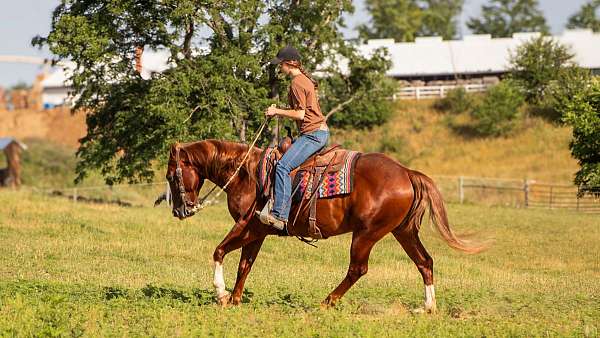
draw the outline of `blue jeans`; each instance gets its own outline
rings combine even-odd
[[[318,130],[313,132],[301,135],[295,141],[282,157],[276,166],[275,183],[274,187],[275,195],[274,204],[272,214],[278,218],[283,220],[287,220],[289,215],[291,204],[291,183],[290,172],[299,166],[310,157],[326,145],[329,136],[329,132],[324,130]]]

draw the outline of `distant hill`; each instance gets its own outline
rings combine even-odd
[[[371,152],[384,152],[410,167],[430,175],[457,175],[508,178],[525,178],[554,183],[570,183],[577,166],[576,160],[572,159],[568,148],[571,132],[568,127],[554,125],[537,118],[529,118],[523,127],[510,137],[502,138],[478,138],[453,130],[448,121],[448,116],[431,109],[432,101],[402,101],[397,104],[395,115],[385,125],[368,130],[353,130],[349,131],[333,130],[332,142],[340,143],[349,148]],[[85,114],[71,115],[68,110],[49,110],[36,112],[0,112],[0,136],[15,136],[26,142],[30,148],[23,157],[23,184],[49,187],[72,186],[76,161],[74,155],[78,139],[85,134]],[[86,184],[102,184],[102,179],[96,174]],[[0,167],[4,166],[4,158],[0,155]]]

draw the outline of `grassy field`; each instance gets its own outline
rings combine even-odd
[[[416,268],[391,235],[375,246],[370,262],[370,269],[335,309],[321,310],[318,303],[341,281],[347,268],[350,237],[346,235],[319,242],[316,250],[292,238],[271,238],[266,241],[246,285],[245,301],[243,306],[223,309],[213,301],[211,253],[232,224],[223,204],[206,209],[202,214],[183,222],[173,220],[167,208],[121,207],[78,203],[21,192],[0,191],[0,336],[350,336],[598,336],[600,327],[600,258],[599,254],[600,220],[597,216],[554,211],[539,211],[450,204],[448,212],[457,231],[476,231],[495,240],[493,247],[482,254],[469,256],[451,250],[424,224],[421,237],[434,259],[438,312],[434,315],[415,315],[410,311],[423,305],[422,282]],[[225,258],[225,275],[228,288],[233,286],[239,253],[233,253]]]

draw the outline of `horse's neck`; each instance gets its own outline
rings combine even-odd
[[[248,172],[244,175],[236,172],[241,163],[240,161],[244,158],[248,149],[243,147],[236,147],[228,149],[225,151],[222,145],[217,144],[217,146],[212,153],[207,154],[203,157],[207,160],[207,163],[202,163],[198,165],[207,168],[206,173],[208,179],[222,188],[232,178],[232,183],[237,183],[233,181],[243,181],[242,177],[246,180],[251,173]],[[249,154],[245,164],[240,170],[247,171],[250,166],[246,164],[252,160],[252,154]]]

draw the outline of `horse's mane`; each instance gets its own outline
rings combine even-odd
[[[181,144],[182,149],[187,153],[191,161],[196,162],[201,162],[205,164],[206,174],[224,172],[233,172],[240,164],[247,152],[249,146],[246,144],[228,141],[223,141],[210,139],[196,142]],[[243,166],[242,169],[252,181],[256,182],[256,167],[261,149],[254,147]]]

